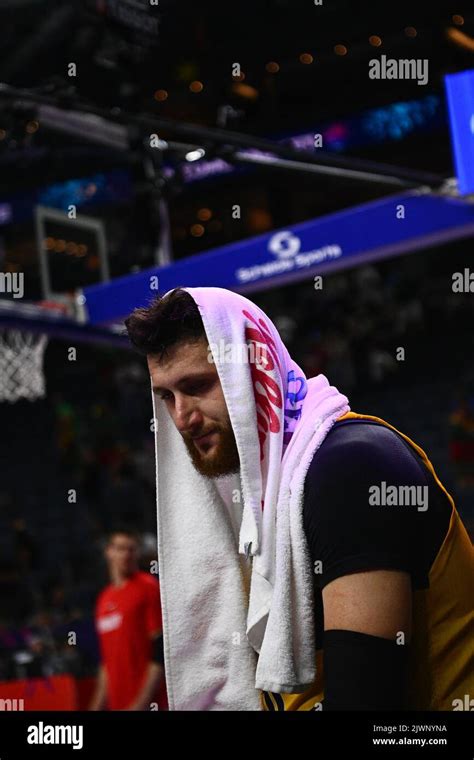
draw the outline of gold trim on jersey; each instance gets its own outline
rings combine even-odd
[[[474,612],[473,608],[474,592],[474,549],[451,496],[440,481],[426,453],[407,436],[385,421],[375,416],[349,412],[337,420],[356,419],[375,421],[396,432],[418,453],[433,476],[437,485],[446,495],[451,505],[451,515],[447,532],[429,573],[429,588],[414,591],[412,603],[413,611],[413,624],[409,655],[407,701],[407,708],[415,710],[453,710],[457,700],[463,700],[466,695],[474,695],[474,661],[473,646]],[[290,711],[319,709],[324,696],[323,661],[323,651],[319,649],[316,653],[316,678],[312,687],[301,694],[276,694],[272,692],[261,692],[262,710]]]

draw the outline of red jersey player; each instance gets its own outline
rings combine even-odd
[[[138,570],[138,556],[139,546],[137,536],[127,530],[118,530],[110,534],[105,551],[111,583],[101,592],[96,602],[95,619],[100,643],[101,661],[95,692],[89,710],[147,710],[152,709],[153,702],[160,709],[166,708],[166,700],[161,639],[162,625],[159,585],[158,580],[148,573]]]

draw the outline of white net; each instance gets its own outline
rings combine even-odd
[[[33,401],[45,397],[46,393],[45,380],[43,368],[44,354],[48,341],[47,335],[39,333],[33,333],[16,329],[4,329],[0,329],[0,402],[14,402],[21,398]]]

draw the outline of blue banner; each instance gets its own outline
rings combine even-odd
[[[464,195],[474,193],[474,69],[455,74],[446,76],[445,81],[447,100],[449,108],[450,123],[452,142],[459,192]]]
[[[157,295],[179,286],[217,286],[244,293],[275,287],[339,269],[357,266],[364,262],[413,251],[450,240],[474,234],[474,206],[457,199],[412,191],[358,206],[250,239],[243,240],[160,268],[153,268],[106,283],[85,288],[83,292],[85,313],[90,323],[99,324],[121,320],[136,307],[146,305]]]

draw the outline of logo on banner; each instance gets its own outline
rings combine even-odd
[[[280,259],[286,259],[294,257],[299,252],[301,245],[300,239],[290,231],[281,231],[271,237],[267,248]]]
[[[301,239],[291,231],[285,230],[276,233],[270,237],[267,247],[269,252],[273,254],[274,260],[248,267],[242,267],[236,270],[235,276],[238,281],[244,283],[255,281],[297,270],[303,270],[316,264],[320,264],[340,257],[343,253],[341,247],[336,244],[325,245],[320,248],[308,251],[301,251]]]

